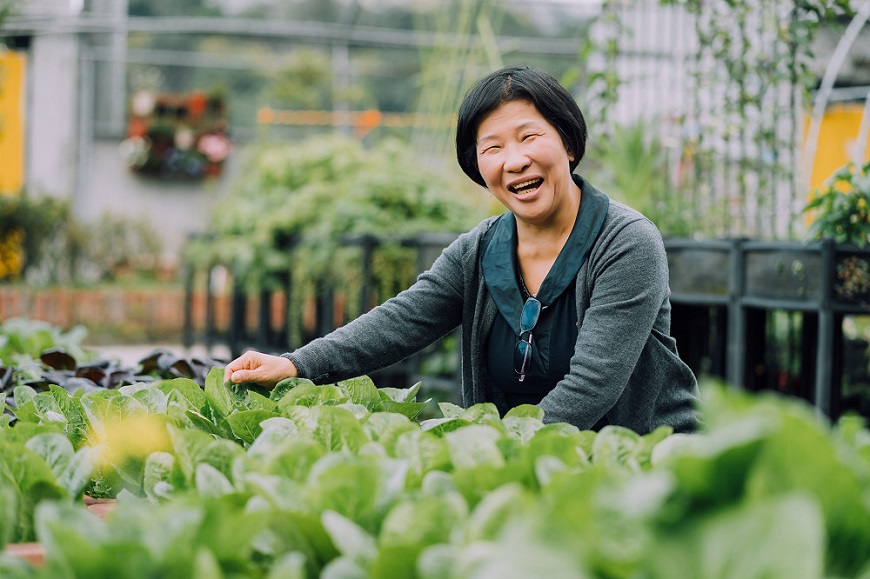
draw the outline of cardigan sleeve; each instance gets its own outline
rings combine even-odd
[[[633,373],[662,308],[669,299],[668,267],[664,244],[656,227],[646,218],[639,216],[615,227],[605,228],[578,276],[578,336],[570,363],[570,371],[540,403],[546,422],[567,422],[589,430],[617,404]]]
[[[340,328],[284,356],[294,362],[300,375],[320,384],[333,382],[373,372],[398,362],[419,351],[460,325],[463,308],[463,260],[467,251],[469,233],[462,235],[443,251],[430,269],[422,273],[411,287]]]

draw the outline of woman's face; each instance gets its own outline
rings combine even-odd
[[[479,171],[491,193],[520,220],[530,224],[542,225],[561,216],[560,211],[572,211],[571,220],[576,216],[576,205],[570,202],[579,198],[579,190],[571,177],[570,164],[574,158],[566,149],[557,129],[547,121],[533,104],[527,101],[513,101],[501,105],[484,117],[478,128],[476,150]]]

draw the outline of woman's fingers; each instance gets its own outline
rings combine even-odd
[[[255,383],[259,384],[262,380],[262,379],[255,370],[245,370],[235,370],[229,379],[235,383]]]
[[[260,364],[256,360],[259,354],[258,352],[248,351],[229,363],[225,368],[224,381],[232,380],[234,376],[237,372],[244,372],[250,368],[254,368]],[[233,380],[234,382],[238,382],[240,380]]]
[[[228,364],[225,369],[224,381],[230,380],[235,383],[252,383],[269,388],[285,378],[295,376],[296,372],[295,365],[287,358],[265,354],[254,351],[248,351]]]

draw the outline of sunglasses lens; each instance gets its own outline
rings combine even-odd
[[[521,332],[525,332],[530,330],[534,327],[538,320],[542,307],[540,302],[533,298],[529,298],[525,303],[521,315]]]
[[[514,366],[515,372],[522,378],[527,372],[531,357],[531,344],[530,342],[531,336],[529,332],[525,332],[518,343],[514,353]]]
[[[537,323],[542,309],[541,302],[531,296],[525,302],[521,313],[520,330],[520,337],[518,342],[514,351],[514,369],[519,381],[523,381],[531,363],[532,337],[532,330]]]

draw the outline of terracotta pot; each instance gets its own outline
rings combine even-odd
[[[95,498],[85,494],[83,497],[83,501],[86,506],[89,506],[99,504],[111,504],[115,503],[118,499],[108,498]]]
[[[88,511],[96,515],[101,519],[104,519],[109,512],[114,508],[117,499],[99,499],[84,495],[83,498],[84,503]]]
[[[34,565],[40,566],[44,564],[45,554],[43,546],[40,543],[34,542],[28,543],[8,544],[5,549],[6,554],[23,559]]]
[[[100,519],[104,519],[110,511],[114,508],[114,504],[110,503],[96,503],[98,504],[89,505],[86,507],[88,511],[94,514],[100,518]]]

